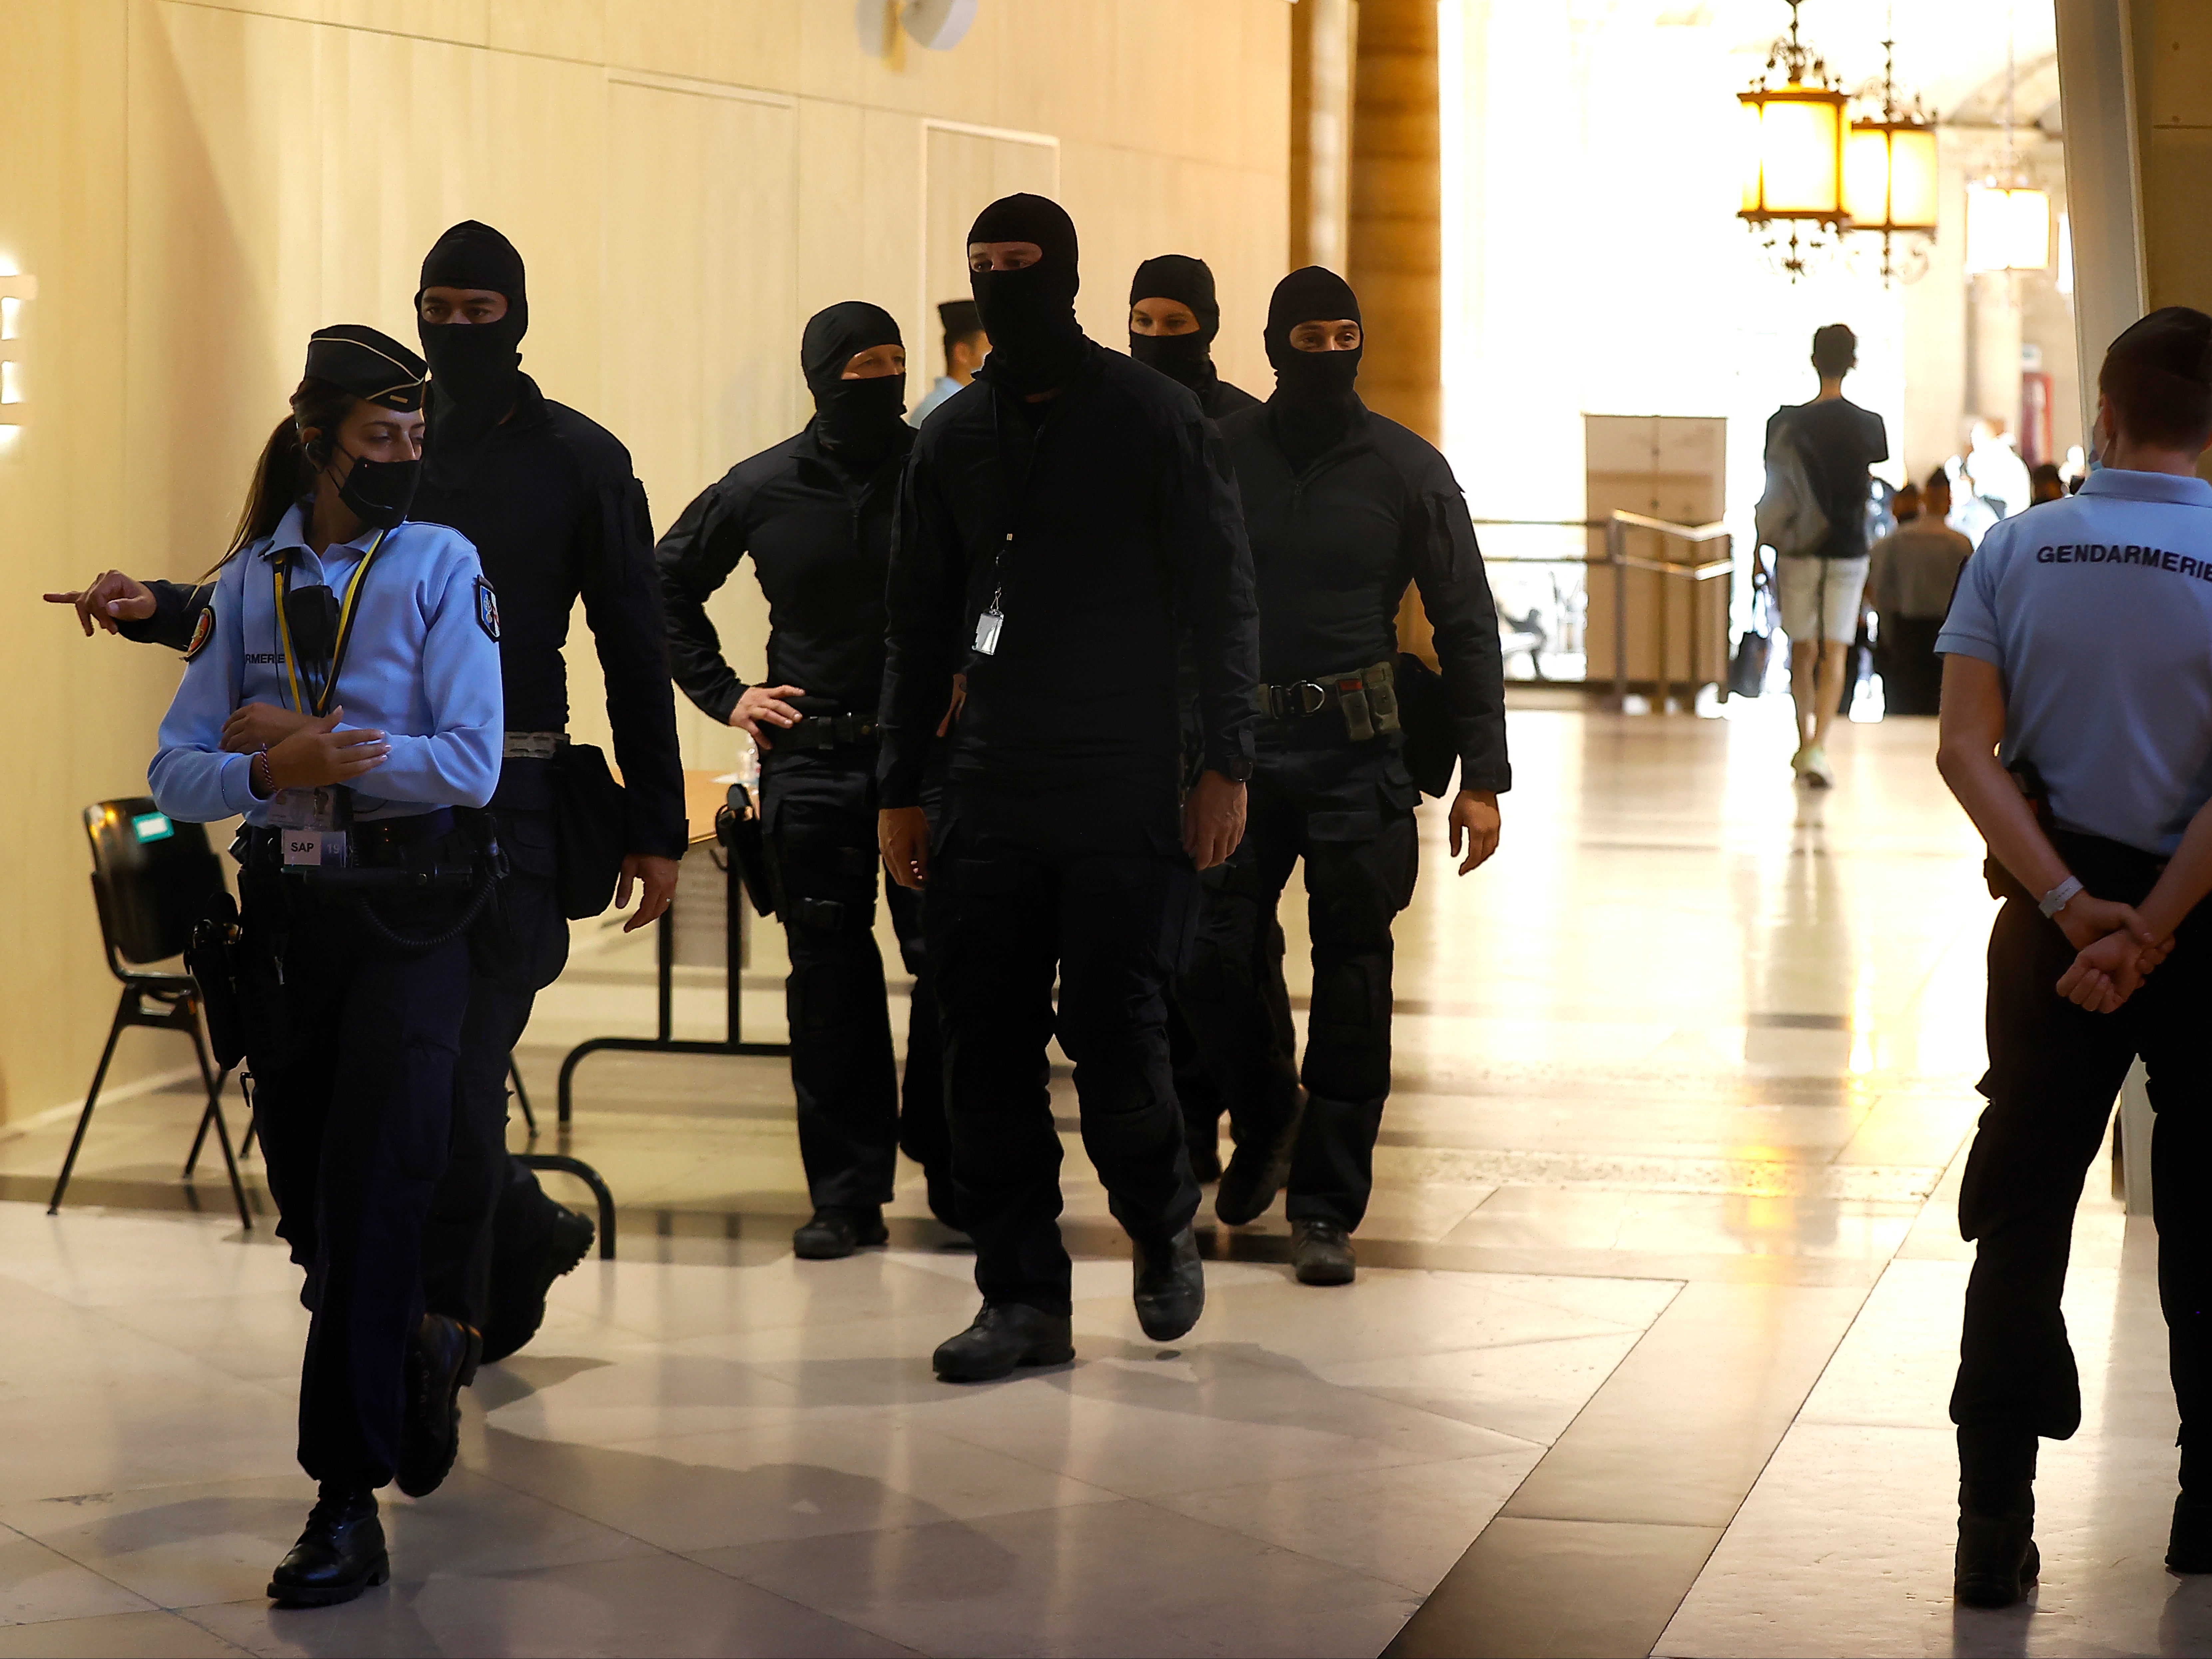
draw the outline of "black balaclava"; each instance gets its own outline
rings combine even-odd
[[[317,331],[309,339],[304,375],[335,386],[362,400],[398,411],[411,412],[423,406],[425,362],[404,345],[376,330],[360,325],[337,325]],[[390,462],[371,460],[356,455],[338,489],[339,499],[367,526],[390,530],[404,520],[415,493],[421,466],[420,460]],[[330,466],[337,453],[336,434],[322,434],[309,448],[310,460],[321,466]]]
[[[1340,441],[1358,405],[1353,389],[1364,346],[1348,351],[1305,352],[1290,343],[1291,331],[1307,321],[1360,319],[1358,300],[1347,283],[1325,268],[1310,265],[1285,276],[1273,293],[1264,337],[1267,354],[1277,374],[1277,391],[1268,403],[1271,422],[1279,443],[1295,467],[1304,465]]]
[[[1209,350],[1219,331],[1220,319],[1213,276],[1204,261],[1178,253],[1149,258],[1138,268],[1132,283],[1129,302],[1132,307],[1143,300],[1164,299],[1182,303],[1191,311],[1200,325],[1194,332],[1179,335],[1130,335],[1130,355],[1136,360],[1201,394],[1218,380]]]
[[[801,368],[816,406],[815,427],[823,447],[861,470],[871,469],[888,454],[902,423],[906,382],[904,374],[856,380],[840,378],[853,356],[879,346],[903,344],[896,321],[883,308],[865,301],[849,301],[830,306],[812,316],[803,331]]]
[[[423,260],[416,300],[418,333],[432,374],[425,447],[426,471],[434,486],[453,488],[466,482],[487,439],[512,409],[520,391],[520,344],[529,324],[524,265],[520,253],[501,233],[477,221],[465,221],[445,232]],[[434,287],[495,291],[507,297],[508,309],[497,321],[484,325],[422,323],[420,319],[421,291]]]
[[[1018,270],[971,271],[971,290],[992,348],[986,371],[989,379],[1018,395],[1051,391],[1068,384],[1083,368],[1089,344],[1075,318],[1073,302],[1079,289],[1078,245],[1073,222],[1059,204],[1043,197],[1024,192],[1001,198],[985,208],[969,231],[967,244],[1024,241],[1036,244],[1042,254],[1038,263]]]

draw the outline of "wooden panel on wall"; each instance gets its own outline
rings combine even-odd
[[[794,103],[639,83],[616,76],[606,86],[608,188],[604,234],[604,421],[627,445],[653,504],[656,532],[665,528],[697,493],[736,462],[787,436],[804,422],[797,361],[796,239],[761,236],[761,227],[788,226],[795,221],[797,115]],[[740,568],[708,607],[741,677],[759,678],[766,609],[750,568]],[[603,690],[587,629],[577,629],[570,641],[571,730],[580,738],[606,742]],[[726,770],[741,755],[742,737],[678,698],[687,764]]]
[[[925,122],[922,180],[925,306],[931,310],[942,301],[968,296],[970,292],[966,255],[968,234],[981,209],[1001,196],[1026,191],[1060,199],[1060,160],[1058,144],[1044,136],[998,136]]]

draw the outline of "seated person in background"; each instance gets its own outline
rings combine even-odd
[[[1883,678],[1887,714],[1936,714],[1942,673],[1934,645],[1963,566],[1973,550],[1966,536],[1945,524],[1952,505],[1951,481],[1939,467],[1917,493],[1917,514],[1907,517],[1906,492],[1899,492],[1898,527],[1871,550],[1867,592],[1868,602],[1880,618],[1878,666]]]

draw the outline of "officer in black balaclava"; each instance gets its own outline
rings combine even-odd
[[[915,979],[902,1111],[881,957],[875,940],[877,705],[883,681],[885,581],[899,477],[915,433],[902,421],[906,358],[895,319],[873,304],[848,301],[819,312],[805,326],[799,357],[816,414],[803,432],[738,465],[692,501],[657,550],[675,680],[708,716],[750,732],[762,750],[763,813],[778,915],[786,927],[791,967],[787,994],[800,1146],[815,1212],[793,1239],[799,1256],[827,1260],[887,1240],[881,1207],[891,1199],[897,1150],[923,1164],[933,1212],[956,1225],[947,1162],[936,1011],[924,957],[920,897],[894,884],[885,896],[903,957]],[[770,611],[765,680],[748,686],[727,664],[704,604],[749,552]]]
[[[1220,329],[1220,316],[1212,274],[1205,262],[1185,255],[1166,254],[1146,260],[1136,270],[1130,289],[1129,351],[1134,360],[1170,377],[1193,392],[1207,417],[1217,420],[1236,410],[1253,406],[1260,400],[1220,378],[1211,358],[1211,347]]]
[[[1508,787],[1501,656],[1493,605],[1464,499],[1444,458],[1416,434],[1365,409],[1353,390],[1364,338],[1356,296],[1338,276],[1311,266],[1285,277],[1273,295],[1264,338],[1279,383],[1269,402],[1222,421],[1259,572],[1261,716],[1246,839],[1228,862],[1207,875],[1197,951],[1176,998],[1227,1102],[1237,1145],[1216,1197],[1221,1219],[1240,1224],[1264,1212],[1287,1177],[1296,1274],[1305,1284],[1347,1284],[1355,1269],[1349,1235],[1363,1218],[1371,1185],[1372,1152],[1389,1085],[1392,918],[1410,899],[1417,867],[1413,809],[1420,793],[1445,793],[1455,757],[1461,776],[1449,815],[1451,848],[1467,874],[1495,850],[1498,793]],[[1304,859],[1315,972],[1303,1073],[1293,1051],[1276,909],[1286,879]],[[1397,648],[1396,617],[1410,581],[1433,624],[1443,684]],[[1407,726],[1418,740],[1425,725],[1445,735],[1441,766],[1408,772]]]
[[[568,929],[558,874],[554,805],[568,708],[562,643],[580,595],[601,665],[624,800],[617,906],[642,889],[629,930],[654,921],[667,906],[689,837],[647,498],[621,443],[583,415],[545,398],[519,362],[528,314],[523,260],[503,234],[471,220],[448,229],[424,259],[416,302],[420,337],[431,372],[424,471],[412,516],[457,528],[474,543],[497,595],[507,733],[501,781],[489,811],[510,866],[494,935],[477,938],[459,1066],[455,1144],[425,1232],[425,1292],[431,1315],[416,1353],[398,1481],[412,1495],[432,1489],[450,1468],[457,1445],[457,1392],[482,1358],[503,1358],[535,1334],[551,1281],[581,1259],[592,1240],[591,1223],[550,1200],[506,1150],[508,1057],[526,1025],[536,993],[557,976],[567,958]]]
[[[1205,1287],[1191,1224],[1198,1204],[1169,1072],[1163,993],[1188,947],[1199,870],[1224,859],[1239,837],[1256,664],[1249,552],[1214,433],[1188,391],[1085,337],[1075,319],[1075,228],[1055,203],[1024,194],[991,204],[968,236],[972,288],[993,350],[976,381],[946,401],[918,436],[904,478],[890,567],[881,779],[880,845],[895,880],[926,890],[925,927],[945,1042],[945,1103],[961,1222],[974,1237],[983,1306],[971,1327],[936,1350],[940,1378],[976,1381],[1070,1358],[1070,1261],[1058,1233],[1060,1146],[1048,1083],[1047,1044],[1055,1036],[1073,1062],[1085,1144],[1134,1249],[1134,1304],[1146,1335],[1171,1341],[1200,1317]],[[1175,668],[1178,624],[1195,639],[1204,769],[1183,795]],[[947,784],[934,833],[921,804],[924,772],[939,729],[947,729]]]

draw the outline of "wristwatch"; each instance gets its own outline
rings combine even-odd
[[[2040,901],[2039,908],[2046,919],[2054,918],[2076,896],[2084,890],[2084,884],[2076,877],[2069,874],[2064,880],[2050,890]]]
[[[1254,771],[1254,763],[1250,758],[1239,757],[1223,763],[1215,769],[1231,782],[1248,783]]]

